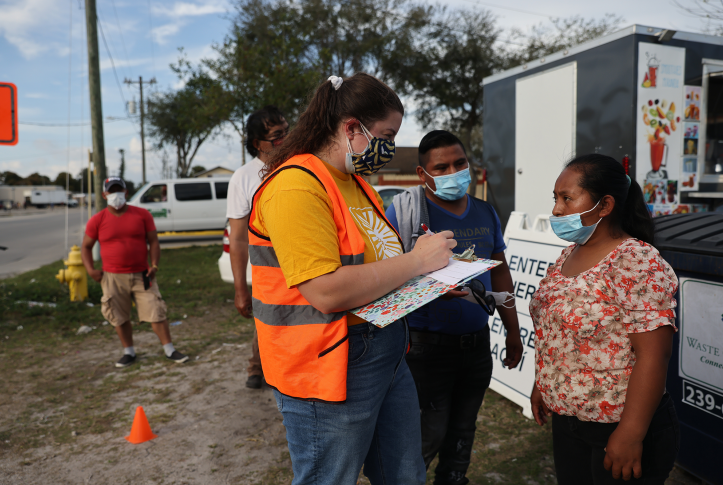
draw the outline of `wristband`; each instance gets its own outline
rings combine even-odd
[[[158,270],[158,266],[154,264],[154,265],[151,266],[151,268]]]

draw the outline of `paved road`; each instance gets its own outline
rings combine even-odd
[[[33,209],[14,211],[11,217],[0,217],[0,245],[9,248],[4,251],[0,250],[0,278],[27,271],[66,257],[67,253],[65,246],[65,208],[57,208],[51,211]],[[69,245],[80,244],[82,235],[82,228],[80,222],[80,210],[72,207],[69,211]]]
[[[0,250],[0,279],[37,268],[44,265],[67,257],[68,251],[65,247],[65,208],[57,208],[53,211],[32,209],[15,211],[11,217],[0,217],[0,245],[9,248],[4,251]],[[161,240],[162,247],[177,247],[197,245],[221,244],[221,236],[197,237],[175,237]],[[69,246],[81,244],[84,226],[81,226],[79,208],[70,208],[69,213]],[[84,213],[84,222],[88,213]]]

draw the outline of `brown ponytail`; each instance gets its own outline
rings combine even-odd
[[[368,128],[376,122],[384,119],[392,112],[404,113],[403,105],[394,91],[378,79],[365,73],[359,72],[344,80],[337,91],[329,80],[323,82],[317,89],[304,112],[300,116],[298,122],[281,145],[272,155],[261,173],[265,176],[272,172],[281,164],[296,155],[309,153],[314,154],[328,146],[338,130],[340,123],[351,117],[357,119]]]

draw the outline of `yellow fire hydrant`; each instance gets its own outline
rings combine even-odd
[[[61,284],[68,283],[71,301],[82,301],[88,297],[88,288],[87,273],[82,261],[80,248],[75,244],[70,251],[68,259],[63,262],[68,269],[61,269],[56,277]]]

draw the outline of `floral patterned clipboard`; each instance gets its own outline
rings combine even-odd
[[[384,296],[368,304],[349,311],[381,328],[399,319],[453,289],[485,272],[483,271],[453,285],[444,284],[428,276],[418,276],[408,281],[400,287]],[[492,264],[488,270],[502,263],[488,260]]]

